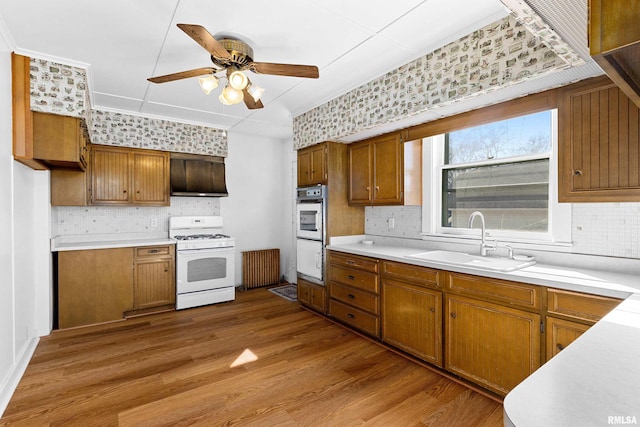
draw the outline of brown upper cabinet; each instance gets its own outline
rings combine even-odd
[[[37,112],[33,112],[33,157],[54,168],[85,170],[87,165],[87,146],[88,134],[80,119],[72,117]]]
[[[636,106],[640,107],[640,27],[638,23],[640,19],[640,8],[636,2],[630,2],[626,0],[589,0],[589,35],[590,53],[593,58],[622,91],[627,95]]]
[[[350,144],[348,148],[349,182],[348,200],[350,204],[379,205],[393,205],[402,204],[404,199],[403,188],[404,177],[403,160],[403,146],[400,134],[386,135]]]
[[[327,184],[327,147],[326,143],[322,143],[305,148],[298,151],[298,187],[312,186],[314,185]]]
[[[165,152],[106,146],[95,145],[91,146],[91,205],[135,205],[168,206],[170,202],[169,193],[169,153]]]
[[[640,155],[639,108],[615,85],[606,76],[580,82],[564,88],[561,93],[559,116],[559,202],[593,202],[634,201],[640,200]]]

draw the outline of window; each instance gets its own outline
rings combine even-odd
[[[426,165],[424,187],[432,196],[425,194],[423,210],[423,232],[427,235],[439,235],[478,236],[478,230],[469,230],[468,221],[472,212],[479,211],[484,215],[487,229],[493,237],[505,240],[564,242],[571,240],[566,221],[570,221],[570,207],[557,204],[557,110],[548,110],[451,132],[425,139]]]

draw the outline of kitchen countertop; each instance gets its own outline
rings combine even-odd
[[[336,244],[332,243],[326,247],[331,250],[464,273],[620,298],[625,300],[575,341],[513,389],[504,399],[504,425],[518,427],[559,426],[599,426],[615,424],[640,424],[640,279],[637,271],[619,272],[544,264],[537,264],[512,272],[489,271],[470,267],[461,267],[407,258],[406,255],[429,251],[431,249],[349,242]]]
[[[132,233],[128,234],[103,234],[89,235],[67,236],[57,236],[51,240],[51,252],[99,249],[126,247],[151,246],[159,245],[176,244],[175,240],[170,238],[165,235],[137,233]]]

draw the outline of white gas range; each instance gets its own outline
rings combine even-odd
[[[176,309],[182,309],[235,300],[235,239],[221,233],[223,222],[221,216],[184,216],[182,217],[169,217],[169,237],[176,240]]]

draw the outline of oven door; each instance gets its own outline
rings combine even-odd
[[[189,250],[179,250],[176,257],[177,261],[176,271],[177,283],[177,293],[181,294],[228,287],[234,287],[235,278],[235,248],[232,247],[228,248],[203,249]]]
[[[311,281],[319,284],[323,283],[323,279],[324,249],[321,241],[301,239],[297,239],[297,273],[306,278],[316,279]]]
[[[322,203],[298,203],[296,212],[297,237],[301,238],[317,240],[322,240],[323,234],[323,218]]]

